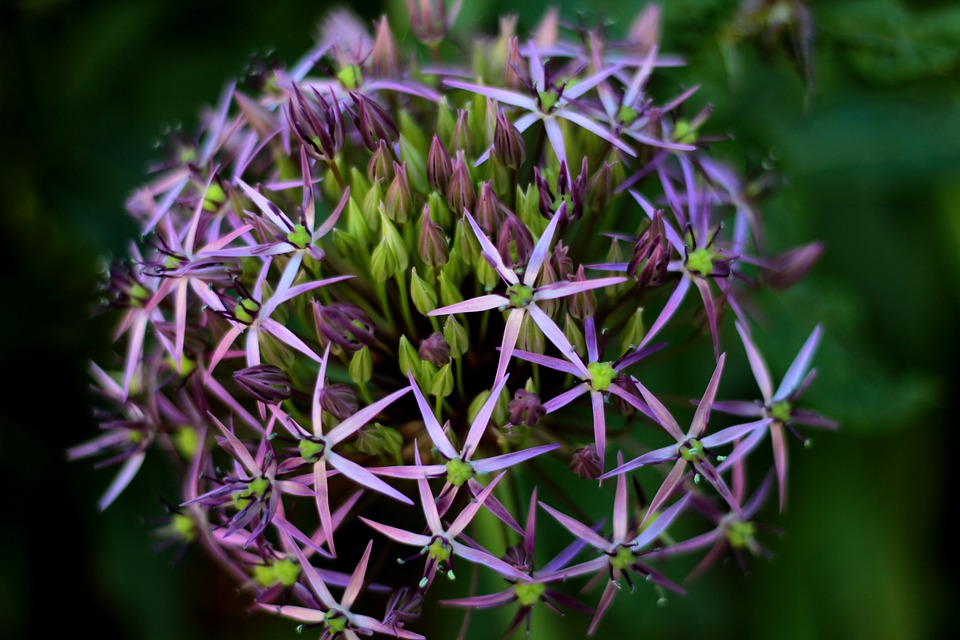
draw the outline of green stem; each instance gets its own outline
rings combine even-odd
[[[410,308],[411,307],[409,295],[406,284],[405,271],[399,271],[395,276],[396,281],[400,291],[401,311],[408,330],[412,332],[416,329]]]

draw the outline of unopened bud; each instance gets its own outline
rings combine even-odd
[[[452,162],[446,149],[440,140],[439,136],[435,134],[431,142],[428,155],[427,166],[427,178],[430,185],[433,189],[443,194],[447,193],[448,186],[452,172]]]
[[[539,396],[524,389],[518,389],[515,393],[513,399],[509,402],[508,413],[509,422],[513,425],[517,425],[524,424],[528,426],[534,426],[545,414],[545,410],[540,400]]]
[[[457,118],[454,130],[451,144],[451,148],[458,151],[461,150],[468,152],[472,151],[471,141],[471,136],[469,127],[468,114],[466,110],[460,109],[457,113]]]
[[[409,219],[413,204],[413,200],[407,175],[407,163],[400,164],[393,162],[394,177],[387,190],[384,203],[386,215],[392,220],[399,223],[406,223]]]
[[[411,282],[410,287],[411,299],[418,312],[425,316],[437,308],[437,294],[433,286],[431,285],[418,275],[414,267],[411,274]]]
[[[506,219],[499,229],[496,246],[507,267],[512,268],[519,265],[526,265],[533,251],[534,245],[533,237],[526,225],[512,212],[507,212]]]
[[[449,258],[449,248],[447,239],[440,225],[431,220],[429,207],[425,205],[419,226],[418,245],[419,254],[424,263],[431,266],[440,266],[446,264]]]
[[[497,115],[494,133],[494,149],[503,164],[507,167],[515,170],[523,164],[526,154],[524,142],[520,133],[501,110]]]
[[[438,367],[445,365],[450,362],[451,356],[450,344],[447,342],[442,333],[435,332],[427,338],[421,341],[418,353],[421,359],[425,360]]]
[[[395,164],[392,153],[384,140],[379,140],[373,154],[370,159],[367,166],[367,175],[372,185],[380,183],[385,184],[391,180],[391,165]]]
[[[356,351],[376,340],[374,324],[363,310],[353,304],[342,302],[336,302],[326,307],[314,302],[314,314],[318,335],[327,340],[349,351]]]
[[[290,398],[292,394],[291,382],[288,376],[276,366],[267,364],[261,364],[236,371],[233,375],[234,379],[242,389],[257,400],[266,404],[275,405]]]
[[[587,445],[574,451],[570,464],[570,469],[579,477],[585,479],[596,479],[602,472],[601,464],[594,445]]]
[[[588,290],[575,293],[567,298],[567,307],[569,314],[581,321],[587,317],[596,315],[597,302],[595,293],[591,290]],[[580,264],[573,282],[585,282],[586,279],[583,265]]]
[[[370,65],[373,72],[377,77],[400,78],[401,60],[397,43],[387,21],[385,14],[380,19],[375,28],[375,36],[372,50],[370,56]]]
[[[497,229],[501,226],[504,217],[503,206],[491,184],[488,180],[482,184],[480,190],[480,194],[476,205],[476,209],[473,213],[475,218],[481,229],[489,235],[493,235]]]
[[[464,212],[473,210],[476,198],[476,193],[463,150],[458,150],[457,158],[453,165],[451,177],[448,184],[447,201],[452,211],[458,216],[462,216]]]
[[[469,342],[467,333],[463,326],[459,324],[454,315],[449,315],[445,321],[443,327],[443,335],[450,348],[450,354],[452,358],[460,358],[469,349]]]
[[[349,363],[348,372],[351,379],[358,384],[364,384],[371,379],[373,367],[372,358],[369,347],[365,345],[353,354]]]
[[[356,395],[350,387],[342,384],[334,384],[330,385],[326,385],[320,390],[319,397],[319,402],[322,410],[332,415],[341,421],[353,415],[358,411],[359,405]],[[363,351],[362,349],[354,354],[354,358]]]

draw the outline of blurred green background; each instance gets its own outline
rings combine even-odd
[[[789,25],[777,34],[736,22],[737,2],[725,0],[663,0],[665,51],[683,53],[691,64],[668,75],[675,86],[703,85],[690,104],[715,108],[705,131],[734,136],[714,150],[742,171],[770,166],[786,183],[765,205],[772,246],[783,248],[820,238],[827,247],[821,262],[799,287],[764,300],[764,316],[780,333],[759,339],[778,377],[816,322],[823,322],[827,333],[816,361],[820,374],[805,401],[843,424],[836,434],[817,434],[813,449],[794,447],[789,511],[782,517],[768,507],[763,519],[783,527],[784,535],[764,539],[777,555],[771,563],[753,561],[746,577],[734,566],[719,567],[663,609],[647,591],[619,595],[597,637],[906,639],[949,637],[958,631],[955,529],[946,526],[956,426],[949,407],[957,389],[960,257],[960,9],[955,1],[809,1],[817,33],[810,46],[812,88],[792,53]],[[142,182],[160,134],[179,123],[192,132],[200,104],[214,102],[226,80],[240,76],[253,55],[271,52],[290,63],[308,46],[322,3],[185,0],[13,0],[0,4],[0,113],[2,125],[0,260],[4,264],[0,348],[3,369],[0,478],[6,491],[0,538],[0,639],[90,633],[102,639],[296,638],[292,624],[244,612],[245,599],[196,552],[172,568],[170,553],[153,553],[149,517],[163,513],[157,496],[176,495],[160,464],[149,460],[132,487],[102,516],[94,504],[113,472],[65,462],[65,448],[93,435],[85,362],[108,354],[111,318],[89,318],[105,256],[122,255],[135,230],[122,211],[125,195]],[[458,24],[493,29],[500,11],[518,12],[521,32],[535,24],[546,3],[534,0],[519,5],[504,1],[468,3]],[[603,17],[625,28],[640,6],[633,1],[558,2],[565,16]],[[724,381],[727,397],[751,397],[751,379],[743,372]],[[571,613],[562,626],[580,638],[588,620]],[[353,3],[353,8],[370,19],[384,10],[377,2]]]

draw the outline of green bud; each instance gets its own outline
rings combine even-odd
[[[643,312],[643,307],[638,307],[628,320],[622,337],[623,341],[622,349],[625,350],[629,347],[635,347],[641,343],[646,333],[646,331],[642,316]]]
[[[344,231],[334,228],[332,234],[334,247],[340,255],[351,258],[360,254],[359,248],[359,244],[355,238],[350,234]]]
[[[480,255],[480,248],[479,243],[473,233],[465,219],[461,219],[456,226],[454,234],[453,249],[457,251],[464,264],[470,266],[474,266]]]
[[[362,171],[361,171],[355,166],[351,166],[350,171],[351,194],[351,198],[357,198],[360,202],[365,198],[371,186],[369,181]]]
[[[375,233],[379,226],[371,228],[366,217],[357,201],[352,196],[348,201],[345,213],[346,221],[345,227],[347,232],[352,236],[365,248],[370,246],[372,234]]]
[[[370,380],[372,376],[372,369],[373,367],[371,353],[368,346],[364,345],[362,348],[354,352],[349,363],[349,376],[356,384],[364,384]]]
[[[539,236],[545,228],[545,221],[540,214],[539,207],[539,203],[540,197],[535,184],[531,183],[524,194],[518,185],[518,217],[527,225],[531,232],[536,232]]]
[[[410,342],[404,334],[399,339],[398,358],[401,373],[406,377],[408,372],[412,373],[416,379],[419,377],[421,372],[421,360],[417,350]]]
[[[454,380],[451,368],[451,363],[442,366],[433,378],[430,387],[430,394],[439,397],[447,397],[452,393],[454,386]]]
[[[366,196],[362,202],[361,211],[368,228],[372,233],[378,233],[380,226],[379,208],[383,200],[383,193],[379,182],[375,182],[368,191]]]
[[[427,180],[426,167],[426,153],[421,151],[410,141],[403,135],[400,136],[400,155],[402,160],[406,163],[408,170],[410,183],[415,190],[420,193],[425,193],[429,191],[429,185]],[[401,111],[402,115],[407,112]],[[426,150],[426,145],[422,147]]]
[[[443,306],[448,306],[463,301],[463,298],[457,286],[452,283],[446,275],[446,270],[444,267],[438,277],[440,300]],[[452,263],[448,263],[447,267]]]
[[[454,315],[448,315],[443,326],[443,334],[444,338],[450,346],[450,354],[452,358],[460,358],[469,349],[469,342],[467,333],[464,327],[458,323]]]
[[[447,205],[445,198],[437,192],[432,192],[428,198],[428,204],[431,220],[445,229],[450,227],[452,223],[452,213]]]
[[[371,256],[371,273],[378,281],[382,282],[405,270],[408,265],[409,255],[403,240],[393,223],[389,220],[381,206],[380,210],[381,232],[381,242],[374,250]]]
[[[437,308],[437,294],[433,287],[417,274],[416,268],[412,268],[410,288],[411,298],[416,309],[424,316]]]
[[[369,455],[376,455],[386,462],[391,462],[402,465],[402,456],[403,438],[398,430],[379,423],[375,423],[359,430],[354,444],[359,452]]]
[[[586,353],[585,340],[583,335],[577,324],[569,314],[564,314],[564,325],[563,330],[564,334],[578,353]]]
[[[456,121],[450,108],[446,96],[441,96],[438,102],[438,107],[437,134],[445,145],[449,145],[452,141],[454,130],[456,125]]]
[[[486,259],[481,258],[476,260],[474,273],[477,279],[487,290],[493,289],[500,281],[500,276],[494,268]]]
[[[477,395],[471,402],[468,407],[467,418],[469,423],[472,424],[483,406],[490,397],[491,391],[489,390],[484,390]]]
[[[530,314],[526,313],[523,318],[520,329],[517,348],[539,354],[543,354],[545,350],[545,338],[542,332],[536,324],[531,318]]]

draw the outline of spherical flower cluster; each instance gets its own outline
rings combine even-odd
[[[536,606],[586,613],[592,635],[622,583],[647,582],[654,597],[682,590],[668,560],[679,554],[702,554],[699,573],[725,553],[766,555],[755,518],[776,477],[782,508],[787,492],[788,441],[803,426],[831,428],[836,424],[798,406],[822,331],[816,327],[777,387],[751,335],[750,298],[760,289],[786,287],[804,274],[822,251],[817,242],[774,255],[765,246],[753,185],[710,156],[704,113],[683,116],[690,89],[660,102],[647,90],[651,77],[683,62],[659,50],[659,8],[647,6],[627,33],[614,39],[604,28],[567,30],[552,11],[531,37],[516,35],[515,19],[503,19],[498,37],[471,41],[449,31],[454,19],[439,2],[409,3],[413,42],[401,46],[384,17],[370,30],[343,11],[331,16],[317,46],[292,67],[274,66],[228,88],[195,137],[170,140],[168,162],[127,203],[145,241],[111,271],[106,293],[118,316],[119,361],[91,371],[103,404],[102,435],[69,451],[72,458],[105,455],[120,468],[99,505],[105,509],[134,478],[145,457],[160,449],[178,459],[183,487],[165,534],[202,548],[251,594],[256,608],[317,628],[324,640],[374,634],[421,639],[420,608],[466,571],[503,578],[503,590],[479,594],[475,579],[442,603],[465,608],[510,607],[514,626],[528,624]],[[713,343],[710,379],[690,381],[702,390],[688,427],[682,428],[651,366],[698,336]],[[748,362],[760,390],[756,401],[718,400],[725,363]],[[535,557],[537,515],[554,520],[570,544],[545,564]],[[741,343],[729,359],[720,338],[724,321],[735,324]],[[748,456],[772,470],[762,482],[745,471]],[[649,500],[626,490],[630,480],[653,491]],[[595,503],[605,505],[609,517],[592,522]],[[588,508],[563,491],[591,496]],[[769,437],[774,456],[756,455]]]

